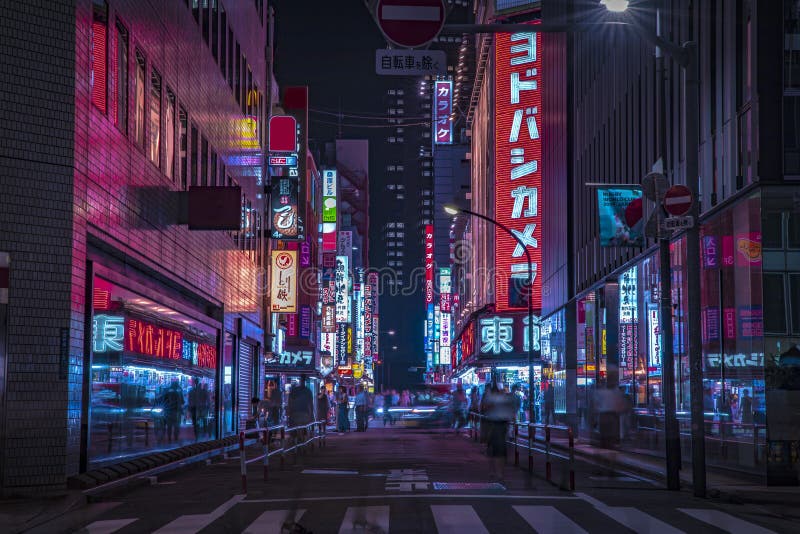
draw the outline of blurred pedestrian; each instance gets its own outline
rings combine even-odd
[[[200,384],[200,389],[197,396],[197,410],[200,426],[201,435],[206,436],[210,436],[211,432],[208,419],[209,418],[210,408],[212,404],[211,392],[209,391],[207,383],[204,382]]]
[[[306,376],[301,374],[298,384],[292,387],[289,394],[287,405],[287,411],[288,425],[291,427],[305,426],[312,422],[313,418],[313,399],[311,391],[306,386]],[[301,438],[304,438],[304,431],[299,432]]]
[[[486,397],[486,408],[485,419],[488,425],[487,444],[487,454],[490,464],[490,477],[501,484],[504,484],[504,469],[507,453],[507,446],[506,441],[508,433],[508,423],[514,419],[514,402],[510,394],[498,388],[493,388]]]
[[[199,381],[196,377],[193,381],[193,385],[188,394],[188,406],[195,438],[196,441],[199,440],[200,425],[198,412],[199,398],[201,394],[199,387]]]
[[[366,387],[362,386],[359,390],[355,397],[355,401],[354,401],[356,413],[356,431],[364,432],[367,429],[368,419],[369,401]]]
[[[168,441],[177,441],[179,438],[181,413],[184,405],[183,393],[177,380],[173,381],[169,389],[164,396],[164,412],[166,428],[166,437]]]
[[[323,421],[324,424],[327,424],[330,407],[330,404],[326,389],[323,387],[321,387],[317,396],[316,402],[317,412],[317,419]]]
[[[345,386],[340,386],[336,397],[337,413],[337,431],[343,433],[349,431],[349,398]]]
[[[392,414],[391,409],[393,405],[394,397],[394,390],[385,390],[383,397],[383,424],[385,428],[387,421],[393,426],[394,424],[394,419]]]
[[[463,427],[466,423],[465,416],[465,412],[467,405],[467,397],[461,385],[459,385],[453,395],[451,401],[452,416],[454,429],[458,432],[459,428]]]

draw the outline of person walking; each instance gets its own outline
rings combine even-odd
[[[465,413],[467,402],[466,394],[460,384],[453,394],[451,401],[453,423],[456,434],[461,427],[465,426]]]
[[[327,424],[330,407],[330,404],[326,389],[323,387],[321,387],[317,396],[316,402],[317,412],[317,419],[323,421],[324,426]]]
[[[306,376],[301,374],[298,384],[292,387],[289,394],[287,405],[287,418],[289,427],[302,427],[312,422],[313,418],[313,397],[311,392],[306,386]],[[306,434],[305,428],[298,428],[295,432],[296,442],[304,442]]]
[[[349,398],[345,386],[340,386],[336,397],[337,413],[336,420],[337,418],[337,431],[343,433],[349,431]]]
[[[356,431],[364,432],[367,428],[369,403],[366,388],[361,386],[355,398],[356,422]]]
[[[391,412],[391,409],[393,405],[394,397],[394,390],[385,390],[383,397],[383,424],[385,428],[387,421],[388,421],[392,427],[394,424],[394,419]]]
[[[501,484],[504,484],[504,470],[507,454],[507,447],[506,440],[508,433],[508,423],[514,419],[514,401],[510,394],[498,388],[493,388],[486,397],[486,420],[488,424],[487,445],[487,454],[490,464],[490,478]]]
[[[198,379],[195,378],[192,386],[188,394],[188,406],[195,438],[195,441],[199,440],[199,426],[200,426],[198,409],[199,403],[199,398],[201,394],[200,387]]]
[[[181,412],[184,404],[183,394],[178,382],[173,380],[169,389],[164,396],[164,405],[163,412],[165,417],[166,429],[166,437],[168,441],[178,441],[179,437]]]

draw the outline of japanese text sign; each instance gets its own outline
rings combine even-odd
[[[283,313],[295,313],[297,309],[297,251],[281,250],[273,250],[271,253],[271,264],[272,268],[271,279],[271,291],[270,296],[271,304],[270,308],[272,312]]]
[[[434,131],[436,144],[453,144],[453,130],[451,116],[453,110],[452,97],[453,83],[449,80],[437,80],[434,85]]]

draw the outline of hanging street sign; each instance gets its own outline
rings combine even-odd
[[[379,0],[377,6],[375,15],[378,25],[386,39],[398,46],[408,48],[416,48],[424,46],[433,40],[441,31],[445,21],[446,12],[443,0]]]
[[[416,50],[378,49],[375,54],[375,72],[379,75],[413,76],[436,75],[445,75],[447,64],[446,55],[443,50],[428,50],[422,49]]]
[[[664,209],[671,215],[678,217],[685,215],[690,211],[693,201],[693,196],[689,188],[683,185],[674,185],[667,190],[664,196],[663,203]]]

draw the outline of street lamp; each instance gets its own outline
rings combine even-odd
[[[623,12],[627,10],[629,4],[628,0],[600,0],[600,4],[604,6],[608,10],[614,12]]]
[[[449,214],[454,215],[463,214],[473,216],[497,226],[509,235],[521,246],[525,253],[528,265],[528,276],[527,283],[528,287],[527,304],[528,329],[527,350],[528,371],[529,385],[529,420],[533,423],[534,409],[534,381],[533,364],[534,320],[532,295],[533,287],[533,265],[532,258],[527,246],[518,235],[511,231],[508,227],[501,223],[484,215],[474,212],[470,210],[452,205],[444,205],[444,211]]]

